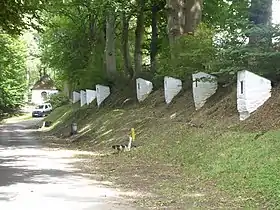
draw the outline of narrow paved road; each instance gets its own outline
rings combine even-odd
[[[35,121],[33,120],[23,122],[0,125],[0,209],[3,210],[94,210],[107,210],[111,209],[118,210],[128,210],[136,209],[127,205],[128,201],[122,198],[122,193],[119,191],[99,183],[91,179],[89,175],[83,173],[78,169],[74,167],[74,162],[83,160],[73,158],[75,151],[67,151],[44,148],[37,139],[35,133],[27,129]]]

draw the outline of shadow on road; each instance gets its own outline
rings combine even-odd
[[[38,120],[30,120],[19,123],[6,124],[0,126],[0,202],[1,210],[34,209],[51,209],[68,210],[99,209],[103,210],[114,209],[135,209],[125,205],[126,201],[122,197],[126,194],[112,188],[109,183],[105,184],[90,179],[90,175],[83,174],[79,169],[74,167],[74,163],[82,161],[84,159],[76,159],[72,156],[78,152],[74,151],[44,148],[40,143],[33,131],[28,129],[38,122]]]

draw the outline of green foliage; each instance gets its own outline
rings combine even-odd
[[[45,1],[37,0],[31,0],[33,1],[27,0],[23,1],[5,0],[1,0],[0,3],[0,32],[5,32],[9,34],[19,34],[25,29],[32,27],[39,29],[38,21],[40,20],[39,15],[39,11],[43,9],[44,7]]]
[[[200,24],[195,34],[196,35],[186,35],[179,38],[176,42],[172,49],[172,58],[167,54],[163,56],[159,56],[159,61],[160,65],[159,69],[158,74],[163,76],[167,75],[176,77],[184,79],[188,75],[189,75],[198,71],[209,71],[207,68],[215,58],[216,49],[214,48],[213,41],[214,31],[208,27],[204,24]]]
[[[248,0],[230,0],[226,1],[222,0],[207,0],[209,1],[204,1],[204,4],[202,21],[212,27],[219,28],[227,28],[227,30],[231,30],[235,28],[241,28],[239,24],[241,20],[244,20],[248,18],[249,10],[248,12],[249,2]]]
[[[102,49],[103,43],[98,42],[92,43],[95,40],[89,40],[89,36],[90,30],[86,27],[90,24],[82,18],[77,16],[72,17],[77,23],[66,17],[53,16],[48,19],[50,26],[42,36],[41,48],[43,49],[42,60],[43,64],[54,70],[56,73],[57,77],[64,81],[67,81],[71,83],[73,88],[90,88],[95,84],[103,81],[104,75],[102,71],[103,67],[103,54]],[[91,48],[92,44],[96,44],[94,49]]]
[[[250,29],[243,30],[238,33],[233,33],[220,39],[217,47],[218,51],[216,58],[213,63],[213,70],[216,70],[217,74],[225,75],[229,78],[229,75],[235,76],[237,71],[245,69],[267,77],[272,80],[276,81],[280,74],[280,63],[279,40],[280,34],[279,30],[279,26],[251,26]],[[252,37],[251,36],[255,37],[259,41],[253,44],[248,43],[248,37]]]
[[[165,1],[158,1],[150,0],[145,3],[145,32],[143,38],[142,52],[143,56],[143,71],[149,71],[149,58],[151,54],[151,42],[156,42],[156,72],[147,72],[154,77],[161,78],[166,75],[184,79],[193,73],[201,71],[218,75],[221,80],[231,80],[238,70],[247,69],[262,75],[270,75],[278,72],[279,61],[278,48],[278,40],[273,44],[268,41],[272,38],[277,38],[277,28],[265,27],[252,25],[249,21],[252,16],[249,0],[214,0],[204,1],[202,22],[197,29],[194,36],[186,35],[179,38],[174,46],[170,48],[166,29],[167,21],[164,7]],[[105,33],[105,22],[108,12],[114,10],[116,15],[116,33],[115,46],[117,66],[117,70],[121,75],[125,75],[122,36],[123,32],[122,23],[122,16],[130,17],[128,35],[129,55],[133,68],[134,64],[133,54],[135,50],[135,34],[137,10],[134,1],[112,0],[100,1],[80,0],[76,1],[68,1],[61,3],[54,3],[50,13],[45,13],[45,18],[48,23],[46,29],[41,35],[42,63],[56,73],[57,84],[61,84],[65,81],[69,82],[72,89],[92,88],[97,83],[107,83],[106,77],[104,49],[106,40]],[[155,4],[158,10],[157,17],[157,39],[153,40],[151,36],[152,16],[152,8]],[[266,37],[267,41],[260,41],[258,45],[248,45],[248,37],[252,38],[254,33],[258,36]]]
[[[41,68],[40,53],[38,43],[39,42],[38,33],[35,32],[37,31],[31,30],[27,30],[29,31],[25,31],[21,37],[22,40],[26,43],[27,51],[26,65],[28,76],[28,85],[31,90],[32,87],[35,83],[40,77],[40,66]]]
[[[55,108],[63,106],[69,104],[69,98],[62,93],[57,93],[59,94],[52,94],[49,99],[49,101],[52,105],[54,109]]]
[[[27,85],[26,80],[26,68],[25,63],[26,53],[24,44],[16,38],[10,36],[6,34],[0,34],[0,112],[7,112],[17,108],[22,104]]]

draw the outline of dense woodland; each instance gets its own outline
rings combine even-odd
[[[36,78],[45,73],[53,75],[57,85],[61,89],[67,85],[69,90],[92,88],[98,83],[117,85],[132,81],[139,76],[162,84],[162,76],[171,76],[188,81],[191,74],[198,71],[203,71],[218,76],[220,84],[228,83],[234,80],[237,71],[245,69],[255,72],[277,82],[280,75],[280,67],[279,38],[280,32],[279,25],[272,25],[272,0],[177,0],[136,0],[132,1],[116,0],[81,0],[47,1],[41,0],[14,2],[16,1],[5,0],[0,2],[0,55],[0,110],[5,111],[16,108],[22,103],[25,93]],[[30,42],[22,38],[29,33],[38,47],[30,46]],[[34,59],[39,60],[38,64],[34,65]]]

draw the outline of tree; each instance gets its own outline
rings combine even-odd
[[[134,78],[136,78],[137,74],[139,74],[142,70],[142,45],[144,33],[144,16],[145,4],[145,0],[138,0],[136,1],[138,10],[137,11],[137,16],[135,34],[135,46],[134,61],[135,67]]]
[[[152,80],[165,76],[172,76],[184,79],[197,71],[203,71],[230,78],[237,71],[243,68],[249,68],[260,69],[261,63],[249,67],[248,62],[252,56],[253,48],[248,48],[246,42],[251,24],[249,22],[251,8],[249,0],[211,0],[207,1],[197,0],[151,0],[147,1],[139,0],[135,1],[113,0],[69,0],[62,3],[52,2],[53,8],[47,7],[47,13],[43,16],[47,21],[46,30],[42,34],[42,57],[43,65],[55,72],[60,84],[68,83],[74,89],[91,88],[98,83],[120,85],[119,81],[115,81],[116,77],[122,77],[128,81],[139,76]],[[273,52],[274,45],[264,45],[254,50],[260,54],[260,49]],[[271,37],[275,36],[275,32],[270,31],[267,35]],[[267,58],[268,54],[261,54]]]
[[[106,67],[107,75],[110,80],[113,81],[115,80],[117,72],[116,61],[115,42],[115,24],[116,20],[115,19],[115,15],[113,11],[111,10],[110,9],[107,13],[106,18],[106,45],[105,49]]]
[[[26,79],[26,66],[25,62],[26,54],[26,50],[23,42],[16,38],[10,36],[6,34],[0,34],[0,110],[1,114],[4,112],[8,112],[13,110],[17,108],[22,104],[24,99],[24,95],[26,91],[27,84]]]
[[[41,22],[39,16],[40,12],[44,7],[45,1],[43,0],[31,0],[20,1],[8,0],[1,0],[0,3],[0,31],[9,33],[10,34],[19,34],[25,29],[29,29],[27,28],[32,27],[38,29],[39,29],[39,23]]]
[[[187,0],[185,4],[185,18],[184,33],[194,33],[195,31],[195,30],[201,21],[202,17],[202,12],[203,0]]]
[[[128,15],[126,11],[123,11],[122,14],[122,42],[122,51],[124,63],[124,71],[126,76],[130,79],[134,78],[133,77],[134,71],[132,65],[131,57],[129,47],[129,22],[131,18],[131,16],[129,13]]]
[[[251,32],[249,40],[250,44],[256,44],[261,38],[258,33],[258,29],[257,31],[255,30],[254,29],[259,28],[260,28],[271,25],[272,13],[272,0],[252,0],[251,3],[251,5],[249,11],[249,19],[253,24],[253,28],[252,32]],[[268,42],[270,42],[269,39]]]

